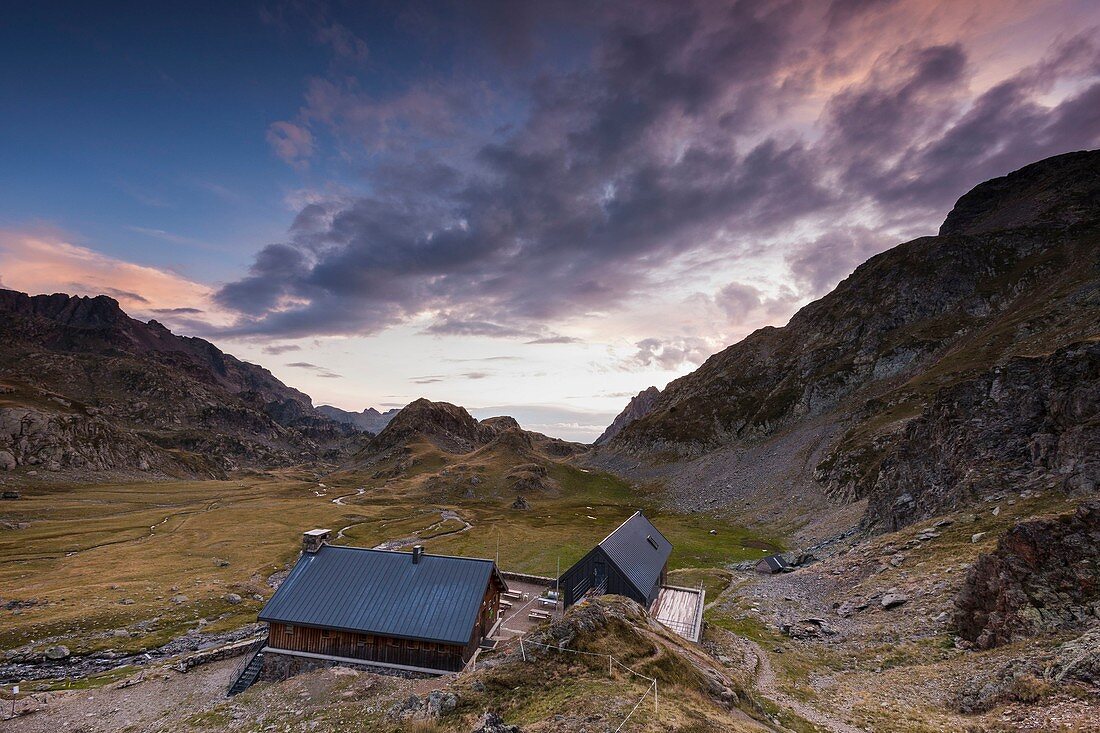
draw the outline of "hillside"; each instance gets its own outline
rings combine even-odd
[[[315,411],[308,396],[282,383],[265,369],[228,355],[203,339],[177,336],[155,320],[144,323],[126,315],[115,300],[105,296],[83,297],[60,294],[32,296],[6,289],[0,292],[0,469],[21,471],[40,470],[51,472],[151,472],[166,475],[217,475],[237,467],[273,467],[341,456],[358,431],[334,422]]]
[[[1060,155],[980,185],[959,200],[937,235],[907,242],[868,260],[826,296],[804,307],[782,328],[765,327],[708,359],[698,370],[669,384],[648,414],[626,426],[592,461],[597,465],[665,483],[677,503],[694,508],[754,503],[765,516],[792,521],[867,500],[861,524],[879,532],[966,505],[1006,480],[1031,488],[1055,486],[1091,492],[1099,479],[1097,342],[1100,328],[1100,150]],[[959,446],[980,446],[980,460]],[[798,508],[788,506],[792,494],[801,500]]]

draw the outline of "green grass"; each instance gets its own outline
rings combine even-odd
[[[319,478],[304,472],[243,475],[228,481],[175,481],[34,487],[25,489],[21,500],[0,505],[4,520],[29,523],[25,529],[0,531],[0,583],[5,600],[38,601],[16,614],[5,610],[0,630],[0,650],[62,642],[76,654],[112,649],[129,653],[159,646],[207,621],[205,632],[226,631],[254,621],[261,604],[252,595],[270,596],[267,577],[292,563],[300,550],[300,532],[317,526],[346,531],[338,543],[369,547],[397,538],[419,539],[430,552],[482,557],[498,557],[504,569],[552,576],[568,567],[640,507],[674,545],[670,568],[711,568],[685,585],[704,581],[713,597],[720,590],[721,566],[762,555],[760,547],[781,547],[775,539],[708,516],[671,513],[658,507],[655,498],[610,475],[546,460],[554,491],[527,495],[531,510],[512,510],[513,494],[490,491],[472,497],[432,495],[423,468],[471,461],[469,456],[443,458],[421,449],[411,475],[386,480],[348,472]],[[510,459],[488,452],[484,462],[470,465],[491,484],[511,469]],[[441,510],[454,510],[474,527],[455,535],[462,522],[441,519]],[[246,600],[235,606],[224,600],[232,591]],[[159,621],[143,631],[134,626],[155,616]],[[111,631],[126,628],[130,637],[114,637]],[[169,602],[177,593],[188,597],[182,604]],[[350,494],[343,505],[332,504],[335,497]]]

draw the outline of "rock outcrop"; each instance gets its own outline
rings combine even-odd
[[[1081,505],[1075,512],[1052,519],[1037,519],[1018,524],[1002,537],[993,553],[980,556],[971,569],[956,601],[955,623],[958,635],[981,648],[989,648],[1041,632],[1081,628],[1088,624],[1100,623],[1100,502],[1094,501]]]
[[[600,445],[608,442],[621,432],[627,425],[646,416],[653,410],[661,393],[657,387],[651,386],[631,399],[623,411],[619,413],[603,433],[594,441],[593,445]]]
[[[961,508],[975,500],[1011,485],[1015,490],[1058,488],[1072,492],[1093,493],[1100,484],[1100,342],[1068,346],[1046,356],[1013,358],[975,378],[950,387],[937,394],[921,415],[908,423],[883,458],[874,484],[867,493],[870,502],[864,520],[868,527],[892,530],[918,520]]]

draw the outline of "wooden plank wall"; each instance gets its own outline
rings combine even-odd
[[[289,627],[279,623],[270,623],[269,628],[268,645],[274,648],[344,657],[395,664],[453,671],[459,671],[464,665],[464,649],[462,645],[447,645],[423,641],[396,639],[389,637],[299,626]]]

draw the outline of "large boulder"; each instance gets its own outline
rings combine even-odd
[[[1091,501],[1080,506],[1076,511],[1051,519],[1036,519],[1017,524],[1002,537],[993,553],[983,555],[974,563],[956,600],[955,622],[958,635],[981,648],[989,648],[1040,632],[1080,628],[1100,620],[1100,501]]]

